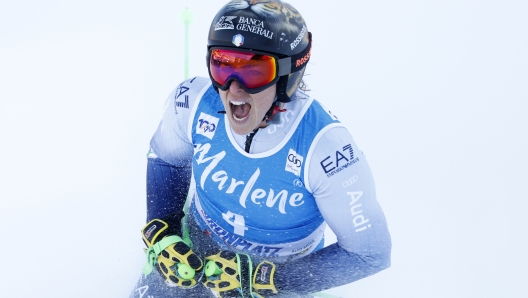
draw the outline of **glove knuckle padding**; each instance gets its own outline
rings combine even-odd
[[[253,272],[253,265],[250,257],[245,254],[239,254],[229,251],[223,251],[217,254],[207,257],[208,262],[205,266],[205,274],[207,278],[204,282],[205,286],[216,292],[221,298],[234,297],[253,297],[251,284]]]
[[[202,269],[201,268],[203,264],[202,261],[186,244],[182,242],[177,242],[172,248],[172,250],[179,255],[180,260],[178,261],[185,263],[186,263],[192,268],[196,270]]]
[[[240,285],[238,274],[236,259],[236,254],[228,251],[223,251],[217,254],[206,258],[208,260],[212,260],[216,265],[222,272],[219,277],[214,277],[214,279],[210,279],[206,280],[205,284],[208,288],[221,290],[221,294],[227,294],[228,291],[233,289],[238,293],[237,289]],[[229,296],[220,296],[223,297],[231,297]]]

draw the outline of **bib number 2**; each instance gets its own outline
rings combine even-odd
[[[244,217],[238,214],[235,214],[230,211],[226,212],[228,213],[223,213],[222,216],[225,221],[229,224],[234,227],[234,233],[241,236],[244,236],[244,231],[249,229],[245,226],[245,221]]]

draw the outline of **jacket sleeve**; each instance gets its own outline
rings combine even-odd
[[[276,286],[282,290],[303,294],[312,293],[347,284],[374,274],[390,266],[391,241],[384,215],[376,199],[374,181],[368,164],[364,156],[357,147],[348,131],[341,126],[326,131],[317,143],[310,161],[309,185],[322,215],[328,225],[337,237],[337,242],[299,259],[278,266],[275,277]]]
[[[193,146],[189,136],[189,129],[193,106],[198,101],[199,95],[211,84],[207,78],[195,77],[180,84],[167,98],[160,123],[150,142],[150,150],[147,156],[147,222],[156,218],[164,219],[171,215],[180,214],[183,209],[188,192],[191,179],[191,172],[193,152]]]
[[[167,218],[171,215],[180,214],[184,207],[189,188],[191,176],[191,166],[174,166],[167,163],[159,158],[148,158],[147,165],[147,222],[157,218],[162,219]]]

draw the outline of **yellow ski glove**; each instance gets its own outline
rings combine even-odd
[[[150,274],[155,266],[164,277],[169,286],[179,286],[185,288],[192,288],[199,282],[202,276],[203,262],[192,250],[190,241],[185,242],[182,238],[171,233],[169,226],[165,221],[158,219],[154,219],[147,224],[142,230],[143,240],[149,249],[146,250],[147,258],[147,263],[142,270],[145,275]]]
[[[239,254],[229,251],[223,251],[218,254],[206,257],[207,262],[204,271],[206,278],[203,283],[207,287],[217,293],[219,297],[224,298],[241,297],[245,298],[266,296],[277,293],[273,280],[275,269],[275,264],[265,261],[259,264],[255,271],[250,257],[245,254]]]

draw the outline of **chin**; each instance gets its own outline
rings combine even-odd
[[[256,125],[253,120],[251,116],[247,119],[241,123],[231,118],[229,120],[230,125],[233,131],[234,132],[239,135],[246,135],[250,133],[254,130]]]
[[[246,135],[253,131],[253,130],[251,127],[247,126],[234,125],[232,122],[231,125],[233,132],[239,135]]]

